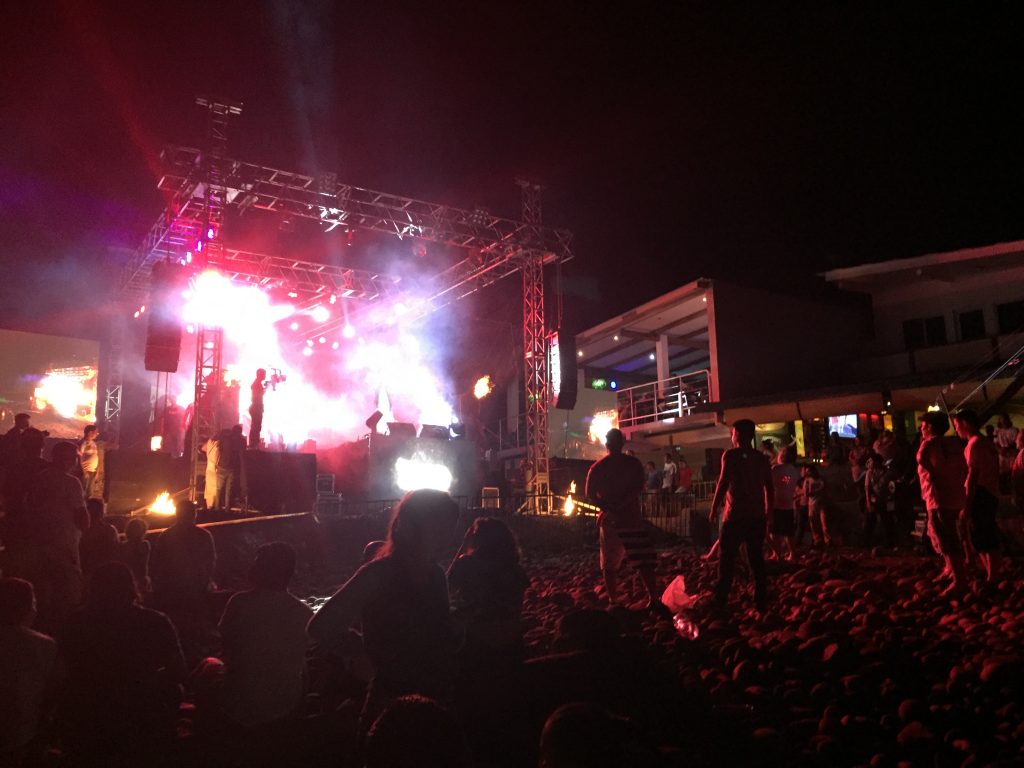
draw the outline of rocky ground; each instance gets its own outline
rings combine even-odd
[[[997,585],[977,585],[977,592],[955,603],[940,597],[939,560],[909,551],[888,554],[850,550],[834,554],[802,553],[798,563],[770,563],[771,610],[754,612],[747,583],[738,578],[730,613],[716,613],[699,603],[684,616],[698,628],[696,639],[681,637],[668,618],[614,608],[625,632],[641,635],[660,674],[677,678],[679,699],[689,704],[687,722],[652,735],[691,765],[748,762],[770,765],[1024,765],[1024,726],[1021,694],[1024,689],[1024,578],[1020,564],[1005,564],[1004,577]],[[550,651],[561,617],[577,608],[607,608],[594,548],[576,548],[574,553],[525,558],[532,584],[526,598],[527,642],[534,657]],[[682,573],[691,594],[710,591],[717,571],[687,547],[663,549],[658,570],[663,584]],[[632,599],[642,598],[633,583]]]

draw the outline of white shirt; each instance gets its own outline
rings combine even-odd
[[[662,489],[673,489],[678,470],[677,465],[671,461],[667,461],[664,465],[662,479]]]
[[[86,473],[98,472],[99,456],[98,446],[95,440],[83,440],[80,445],[80,459],[82,471]]]

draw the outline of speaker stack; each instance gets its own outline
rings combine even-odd
[[[145,351],[145,370],[172,373],[177,371],[180,356],[182,333],[181,311],[183,302],[182,292],[187,285],[188,273],[186,268],[170,263],[159,263],[153,266],[149,304],[147,308],[148,321]]]

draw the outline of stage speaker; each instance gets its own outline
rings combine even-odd
[[[431,439],[446,440],[450,439],[450,432],[448,427],[437,425],[431,425],[425,424],[420,427],[419,437]]]
[[[183,267],[161,262],[153,267],[149,303],[146,308],[148,319],[145,353],[145,367],[146,371],[177,372],[180,355],[182,330],[181,310],[182,306],[182,292],[187,284],[188,275]]]
[[[248,450],[243,454],[242,477],[242,488],[249,507],[264,514],[293,513],[313,511],[316,493],[317,471],[315,455],[304,453]]]
[[[416,437],[416,430],[414,425],[410,423],[400,422],[388,422],[388,435],[394,437],[411,439]]]
[[[575,338],[561,330],[557,330],[549,336],[549,381],[551,386],[552,404],[555,409],[571,410],[575,407],[577,396],[577,371]]]

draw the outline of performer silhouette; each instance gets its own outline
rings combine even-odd
[[[266,370],[261,368],[256,371],[256,376],[251,386],[251,403],[249,409],[251,424],[247,445],[251,448],[259,448],[264,410],[264,395],[267,384],[265,380],[266,376]]]

